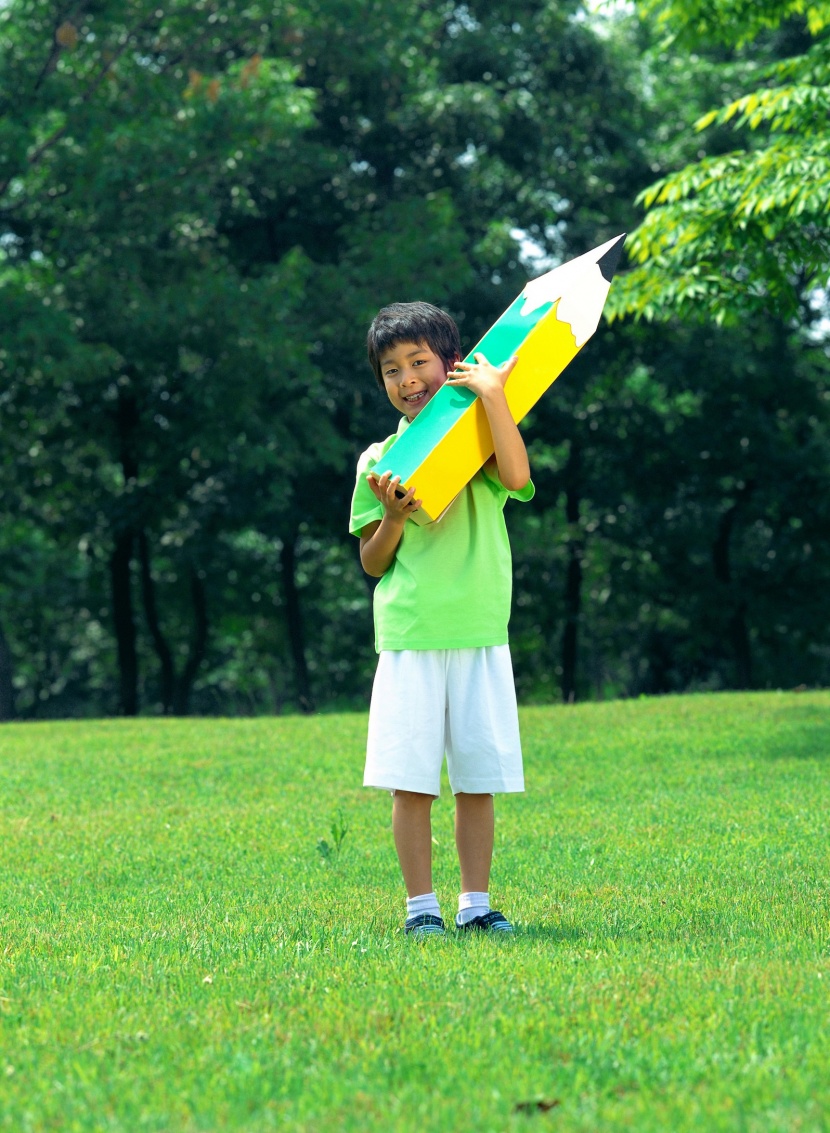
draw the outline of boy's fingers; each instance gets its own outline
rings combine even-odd
[[[518,361],[518,356],[513,354],[502,367],[502,371],[507,377],[511,373]]]
[[[373,493],[379,501],[388,507],[396,506],[406,506],[414,494],[414,488],[410,489],[405,496],[399,496],[401,476],[392,476],[392,470],[388,470],[381,475],[374,471],[369,473],[366,478]]]

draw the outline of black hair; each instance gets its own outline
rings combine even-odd
[[[381,356],[390,348],[402,342],[425,344],[437,355],[443,359],[448,370],[461,354],[460,337],[456,323],[446,312],[427,302],[418,301],[406,303],[395,303],[381,309],[371,323],[367,337],[368,357],[380,389],[385,388],[381,370]]]

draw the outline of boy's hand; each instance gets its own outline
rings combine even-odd
[[[524,488],[531,476],[524,442],[513,418],[506,397],[504,387],[518,360],[515,354],[500,367],[493,366],[482,353],[475,353],[475,363],[458,362],[448,376],[447,385],[468,388],[481,399],[492,435],[499,480],[509,492],[517,492]]]
[[[373,470],[366,478],[373,493],[383,506],[386,518],[394,522],[402,524],[421,506],[422,500],[414,500],[415,488],[411,488],[402,496],[395,495],[400,485],[400,476],[393,477],[390,470],[379,476]]]
[[[476,363],[456,362],[454,370],[448,372],[447,385],[466,387],[479,396],[482,400],[486,400],[489,395],[501,393],[508,378],[518,360],[517,356],[513,356],[500,367],[493,366],[482,353],[475,353]]]

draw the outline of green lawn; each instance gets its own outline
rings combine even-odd
[[[361,788],[364,716],[235,720],[151,720],[5,725],[0,737],[0,1130],[313,1130],[822,1130],[830,1128],[830,846],[830,692],[699,696],[523,710],[528,794],[500,799],[492,897],[519,925],[515,939],[404,939],[403,896],[388,829],[390,798]],[[435,809],[436,886],[449,919],[457,894],[451,803],[447,790]],[[330,829],[341,809],[349,829],[338,853]]]

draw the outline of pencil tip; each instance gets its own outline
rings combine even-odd
[[[607,250],[600,258],[597,263],[603,277],[610,283],[612,280],[618,264],[621,254],[626,235],[624,232]]]

